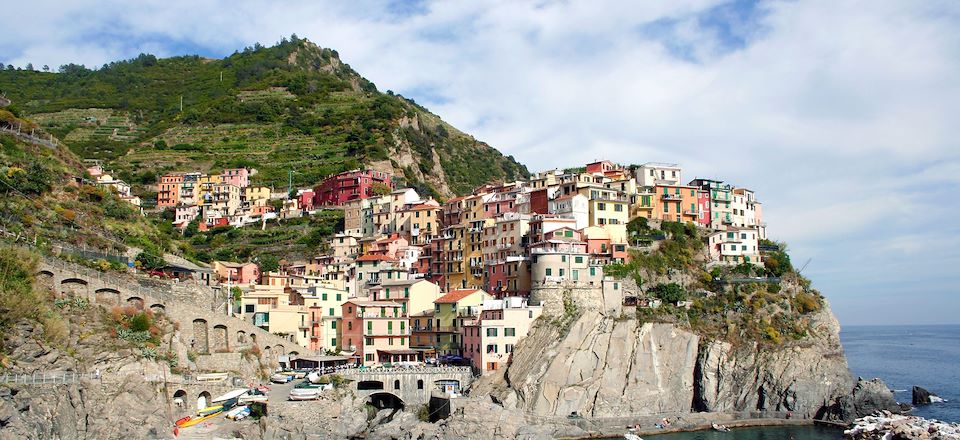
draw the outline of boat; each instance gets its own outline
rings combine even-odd
[[[239,406],[232,409],[225,414],[226,418],[234,420],[239,420],[249,415],[250,411],[249,406]]]
[[[198,415],[200,416],[204,416],[212,413],[219,412],[223,411],[223,405],[214,405],[198,410]]]
[[[289,382],[292,380],[292,376],[282,372],[274,374],[270,377],[270,381],[274,383],[284,384]]]
[[[725,425],[721,425],[714,423],[711,424],[712,428],[717,431],[722,432],[731,432],[730,428],[726,427]]]
[[[215,403],[232,399],[234,399],[249,393],[249,389],[244,388],[242,389],[238,389],[219,396],[211,400],[211,403]]]
[[[224,380],[228,378],[228,373],[224,372],[225,373],[208,373],[197,375],[196,378],[197,381],[213,381]]]
[[[643,440],[641,437],[636,434],[632,433],[626,433],[625,432],[624,437],[626,440]]]
[[[245,396],[241,396],[238,400],[238,404],[242,405],[245,404],[257,402],[262,403],[267,403],[269,399],[268,396],[262,395],[249,395]]]
[[[206,415],[192,417],[187,421],[178,426],[182,428],[193,426],[203,422],[217,416],[222,413],[222,409],[217,411]]]
[[[315,387],[298,387],[290,391],[289,396],[289,400],[297,401],[308,400],[315,400],[319,397],[320,393],[320,389]]]
[[[182,418],[177,420],[175,423],[176,426],[180,426],[191,419],[191,416],[186,416]]]

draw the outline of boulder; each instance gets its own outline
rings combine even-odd
[[[923,388],[918,386],[914,386],[912,390],[912,405],[924,405],[943,401],[943,399],[936,395]]]

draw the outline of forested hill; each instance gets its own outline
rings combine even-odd
[[[294,36],[271,47],[252,46],[221,60],[189,56],[159,59],[149,54],[105,65],[95,70],[73,64],[61,66],[56,73],[9,69],[0,70],[0,91],[13,101],[12,112],[32,120],[59,137],[81,157],[103,159],[111,169],[149,200],[148,184],[154,183],[157,175],[169,171],[216,171],[222,168],[248,166],[260,170],[253,182],[285,189],[290,175],[297,186],[309,186],[332,173],[367,166],[400,176],[409,185],[441,197],[469,192],[473,187],[490,181],[515,179],[529,174],[522,164],[449,125],[413,101],[389,92],[383,93],[338,58],[338,53]]]

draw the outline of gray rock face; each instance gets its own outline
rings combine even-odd
[[[794,412],[797,416],[821,414],[839,398],[849,393],[852,383],[839,340],[839,324],[826,307],[811,318],[816,336],[792,345],[774,350],[763,350],[754,345],[739,347],[716,341],[701,341],[699,336],[672,324],[642,323],[632,318],[618,319],[588,311],[578,318],[565,336],[550,323],[540,322],[518,347],[504,378],[510,387],[490,387],[500,401],[536,415],[563,416],[575,411],[588,417],[620,417],[697,411],[732,412],[761,410]]]
[[[912,405],[924,405],[936,402],[942,402],[943,400],[938,396],[919,386],[914,386],[912,390]]]

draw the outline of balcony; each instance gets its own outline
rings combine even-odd
[[[498,250],[506,250],[510,249],[513,245],[509,243],[499,243],[494,247]]]
[[[700,211],[696,210],[685,210],[684,213],[684,215],[690,216],[699,217],[700,213]]]
[[[677,194],[665,193],[667,194],[662,194],[662,199],[667,200],[673,200],[677,201],[682,200],[682,196],[681,194]]]
[[[405,329],[401,331],[397,330],[393,331],[379,330],[371,332],[364,332],[364,337],[377,337],[384,336],[389,337],[393,336],[397,337],[404,336],[409,336],[409,334]]]

